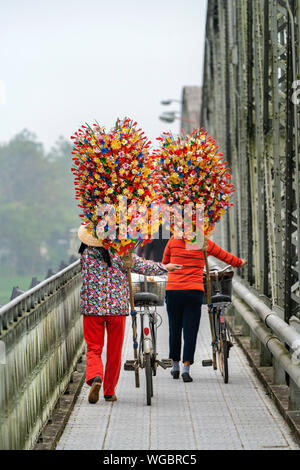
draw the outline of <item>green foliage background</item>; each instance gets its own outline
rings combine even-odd
[[[75,228],[80,225],[71,170],[72,162],[71,156],[72,146],[66,139],[60,137],[50,152],[45,153],[43,145],[37,141],[35,135],[24,129],[8,143],[0,144],[0,305],[8,301],[13,286],[34,276],[44,279],[49,268],[57,270],[62,260],[69,261],[69,232],[71,228]],[[18,286],[24,290],[30,286]]]

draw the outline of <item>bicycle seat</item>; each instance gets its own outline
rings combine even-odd
[[[153,293],[146,292],[142,292],[140,293],[136,293],[134,296],[134,302],[135,306],[158,305],[159,299],[157,295]]]
[[[221,303],[231,303],[231,297],[227,296],[228,295],[217,294],[211,297],[211,302],[212,304]]]

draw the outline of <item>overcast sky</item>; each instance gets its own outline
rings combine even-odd
[[[117,117],[129,116],[137,121],[152,141],[163,131],[171,129],[176,132],[179,128],[178,121],[174,125],[164,124],[157,116],[168,108],[160,106],[160,100],[168,98],[180,99],[183,85],[201,85],[202,79],[206,9],[206,0],[81,0],[1,0],[0,30],[1,58],[0,77],[0,142],[6,142],[25,127],[35,133],[48,150],[60,135],[69,138],[85,121],[92,122],[95,118],[109,129]],[[179,104],[174,103],[169,110],[179,109]]]

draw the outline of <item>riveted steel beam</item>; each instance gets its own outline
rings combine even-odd
[[[299,185],[300,125],[299,113],[300,91],[300,5],[297,0],[212,0],[208,4],[201,124],[216,138],[230,166],[237,191],[234,197],[235,206],[221,222],[214,236],[223,246],[248,260],[248,265],[242,271],[242,277],[259,292],[269,297],[272,303],[284,309],[286,322],[293,315],[300,315],[299,277],[300,273],[299,253],[300,249],[299,233],[300,215]]]

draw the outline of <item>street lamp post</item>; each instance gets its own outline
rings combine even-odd
[[[159,119],[165,122],[172,123],[177,119],[182,121],[185,122],[195,125],[196,128],[198,125],[198,123],[196,121],[185,118],[183,118],[179,115],[175,114],[178,112],[174,111],[170,111],[172,112],[166,112],[159,116]]]
[[[168,106],[174,102],[179,103],[181,108],[180,112],[178,111],[171,111],[162,113],[159,117],[159,119],[165,122],[170,123],[174,123],[175,120],[181,120],[181,128],[183,128],[186,133],[190,134],[194,128],[199,128],[200,122],[201,92],[201,88],[192,86],[193,87],[183,87],[182,100],[174,99],[166,99],[161,101],[161,105]]]
[[[173,102],[176,102],[182,104],[182,101],[180,100],[174,99],[170,99],[168,100],[162,100],[161,103],[163,105],[169,105]]]

